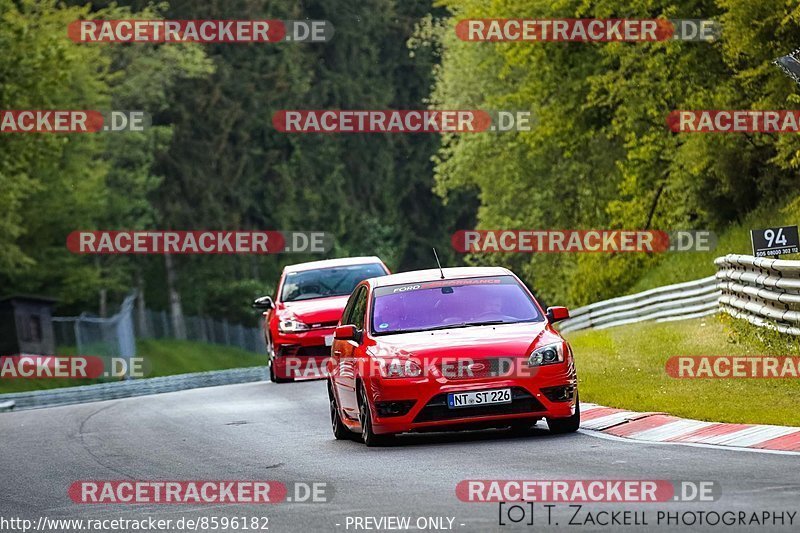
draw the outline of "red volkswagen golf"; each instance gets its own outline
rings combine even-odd
[[[266,296],[256,299],[252,306],[265,312],[264,330],[269,358],[270,379],[274,382],[284,382],[299,378],[304,379],[324,377],[325,364],[330,352],[334,329],[339,321],[348,296],[356,285],[364,279],[382,276],[390,272],[378,257],[356,257],[303,263],[285,267],[279,281],[275,297]]]
[[[340,440],[359,433],[368,446],[378,445],[394,434],[415,431],[442,431],[482,427],[508,427],[526,432],[538,419],[545,418],[552,433],[575,432],[581,423],[575,367],[571,347],[551,325],[569,316],[565,307],[552,307],[544,312],[528,288],[508,269],[467,267],[409,272],[365,280],[357,286],[348,301],[334,337],[328,387],[333,434]]]

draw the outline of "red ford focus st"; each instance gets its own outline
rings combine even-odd
[[[269,296],[258,298],[252,306],[265,312],[264,330],[269,360],[270,379],[274,382],[284,382],[300,378],[310,379],[324,377],[324,372],[335,328],[339,320],[348,297],[356,285],[364,279],[386,275],[389,271],[378,257],[356,257],[317,261],[287,266],[282,273],[274,299]]]
[[[508,427],[526,432],[538,419],[545,418],[552,433],[574,432],[579,428],[580,416],[576,374],[571,348],[551,324],[569,316],[566,307],[551,307],[545,313],[526,286],[508,269],[467,267],[409,272],[365,280],[357,286],[348,301],[334,336],[328,386],[333,433],[339,440],[359,434],[368,446],[380,444],[394,434],[416,431],[443,431],[484,427]]]

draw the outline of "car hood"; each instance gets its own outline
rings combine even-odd
[[[290,302],[284,302],[280,304],[279,314],[284,315],[293,315],[299,320],[307,324],[334,323],[338,322],[349,297],[348,295],[334,297],[320,298],[310,300]]]
[[[542,322],[481,326],[379,336],[375,338],[376,344],[369,349],[372,356],[411,356],[428,359],[444,357],[451,358],[525,357],[535,346],[561,341],[560,337],[547,328],[547,322]]]

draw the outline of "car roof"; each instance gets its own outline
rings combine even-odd
[[[442,274],[439,269],[427,269],[393,274],[381,277],[371,278],[368,282],[374,287],[381,287],[393,285],[431,281],[440,281]],[[453,268],[443,268],[445,280],[450,279],[491,276],[508,275],[512,274],[510,270],[502,267],[451,267]]]
[[[304,271],[327,268],[365,264],[373,264],[375,263],[382,264],[382,261],[377,256],[365,256],[363,257],[353,257],[322,260],[291,265],[287,265],[284,269],[284,273]]]

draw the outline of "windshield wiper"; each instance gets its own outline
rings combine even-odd
[[[482,321],[463,323],[466,326],[475,326],[494,325],[499,324],[514,323],[512,322],[507,322],[503,320],[491,320],[489,321]]]
[[[426,330],[448,329],[451,328],[460,328],[476,326],[494,325],[498,324],[513,323],[502,320],[489,320],[491,321],[486,321],[464,322],[441,326],[437,326],[432,328],[426,328]]]
[[[380,332],[383,334],[394,334],[411,333],[431,331],[447,329],[453,329],[477,326],[491,325],[513,323],[515,322],[506,322],[502,320],[494,320],[490,321],[470,322],[455,323],[447,325],[443,325],[431,327],[415,329],[401,330],[386,332]]]

